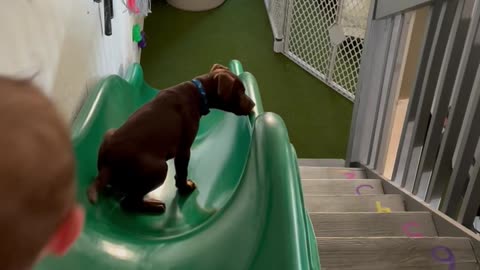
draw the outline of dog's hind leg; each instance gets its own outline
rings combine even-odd
[[[133,183],[134,183],[128,191],[126,196],[121,201],[121,205],[124,211],[148,214],[160,214],[165,212],[166,208],[165,204],[158,200],[145,198],[146,195],[163,184],[169,167],[165,161],[160,162],[154,162],[152,159],[144,163],[144,168],[140,167],[142,178],[140,179],[132,179]]]
[[[190,157],[190,149],[177,153],[174,161],[175,165],[176,173],[175,179],[177,188],[180,195],[188,195],[196,189],[196,185],[193,181],[188,179],[188,168]]]

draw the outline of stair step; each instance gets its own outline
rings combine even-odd
[[[467,238],[460,238],[438,237],[417,239],[402,237],[394,237],[362,238],[317,238],[317,244],[318,246],[322,270],[395,270],[436,270],[441,269],[476,270],[478,266],[470,240]],[[453,253],[455,266],[451,267],[444,262],[438,260],[449,258],[448,249]],[[434,259],[435,255],[439,259]]]
[[[379,194],[384,194],[383,188],[381,180],[377,179],[360,179],[352,181],[344,179],[318,180],[308,180],[302,180],[303,190],[304,194],[323,195],[355,195],[360,194],[364,195]]]
[[[351,195],[324,196],[312,195],[305,195],[304,197],[306,209],[310,212],[377,212],[377,201],[382,208],[389,208],[391,212],[405,211],[405,208],[403,200],[401,196],[396,194],[391,195],[365,195],[361,196]]]
[[[341,159],[298,159],[298,162],[299,166],[321,167],[344,167],[345,165],[345,160]]]
[[[300,166],[300,174],[302,179],[363,179],[367,178],[366,174],[364,169],[356,168],[345,168],[323,167],[318,167]]]
[[[344,212],[342,213],[311,213],[310,217],[317,237],[372,237],[391,236],[404,237],[408,232],[412,238],[416,236],[431,237],[438,236],[433,220],[429,212],[408,212],[386,213],[354,213]]]

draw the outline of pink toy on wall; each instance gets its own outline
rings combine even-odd
[[[126,0],[126,6],[130,12],[131,13],[135,15],[144,16],[148,16],[149,13],[151,13],[151,0]]]
[[[127,0],[127,8],[133,13],[138,14],[140,11],[136,4],[136,0]]]

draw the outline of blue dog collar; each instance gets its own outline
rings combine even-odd
[[[202,83],[198,80],[197,79],[193,79],[192,82],[196,87],[202,98],[202,102],[200,104],[200,112],[202,116],[206,115],[210,112],[206,92],[204,88]]]

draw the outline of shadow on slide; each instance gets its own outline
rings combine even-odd
[[[248,95],[254,99],[257,105],[250,117],[241,117],[215,110],[202,119],[199,132],[192,149],[192,156],[189,169],[190,177],[196,181],[198,189],[188,197],[179,197],[174,186],[174,166],[170,161],[168,176],[164,185],[148,195],[163,200],[167,205],[167,213],[157,216],[129,215],[120,210],[118,202],[103,198],[96,207],[89,205],[85,193],[86,188],[96,175],[97,152],[106,129],[119,127],[129,115],[154,96],[157,91],[144,83],[142,70],[139,64],[131,66],[125,80],[115,75],[108,77],[90,94],[73,126],[73,142],[77,159],[78,199],[87,209],[87,222],[84,232],[69,254],[63,258],[48,258],[38,266],[36,270],[147,270],[182,269],[186,270],[275,269],[295,270],[320,269],[317,247],[310,220],[304,209],[301,186],[295,152],[289,141],[287,130],[280,117],[272,113],[264,113],[256,81],[252,74],[243,71],[241,64],[235,60],[230,63],[231,69],[240,76],[246,87]]]

